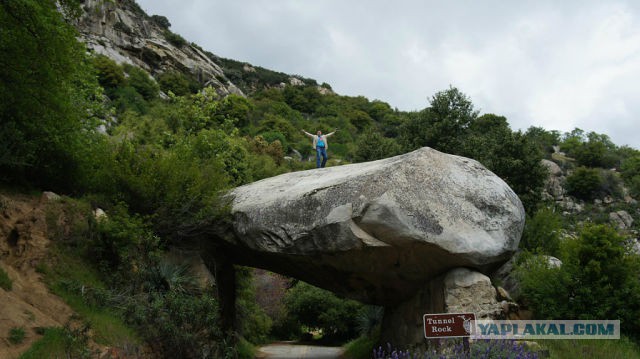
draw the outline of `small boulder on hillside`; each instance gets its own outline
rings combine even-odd
[[[626,229],[631,227],[633,223],[633,219],[629,213],[623,210],[615,212],[609,213],[610,222],[614,224],[618,229]]]

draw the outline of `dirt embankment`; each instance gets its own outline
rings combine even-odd
[[[23,195],[10,195],[0,192],[0,266],[8,275],[12,283],[12,290],[0,289],[0,358],[16,358],[25,351],[41,336],[36,333],[38,328],[57,326],[64,326],[73,312],[61,299],[50,292],[42,280],[42,274],[36,269],[46,261],[51,242],[47,235],[46,208],[52,199],[48,196],[34,197]],[[8,339],[11,328],[24,328],[25,338],[21,344],[12,344]]]

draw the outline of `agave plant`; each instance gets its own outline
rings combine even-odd
[[[199,288],[197,278],[191,271],[189,266],[185,264],[176,264],[165,260],[158,263],[157,272],[160,281],[166,290],[184,293],[192,293],[198,291]]]
[[[384,312],[384,308],[377,306],[367,306],[359,313],[357,320],[357,328],[361,335],[371,335],[375,328],[382,323],[383,316]]]

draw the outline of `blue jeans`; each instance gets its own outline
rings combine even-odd
[[[325,167],[325,165],[327,161],[327,155],[326,148],[324,147],[316,147],[316,162],[317,168]],[[322,163],[320,159],[322,155]]]

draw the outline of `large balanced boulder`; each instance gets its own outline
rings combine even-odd
[[[229,194],[232,230],[221,240],[215,241],[218,250],[223,250],[234,262],[268,269],[295,277],[352,298],[371,303],[392,306],[410,298],[431,279],[457,267],[469,267],[484,272],[494,269],[509,258],[517,248],[524,223],[524,211],[520,200],[505,182],[474,160],[442,153],[428,147],[410,153],[378,161],[289,173],[236,188]]]

